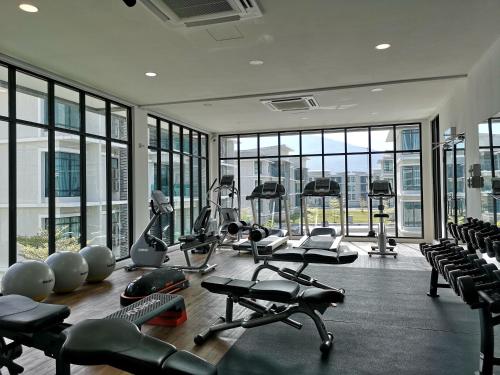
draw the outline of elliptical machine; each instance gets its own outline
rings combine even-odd
[[[390,182],[386,180],[374,180],[371,185],[371,191],[368,195],[371,200],[378,200],[378,213],[374,214],[374,218],[379,218],[379,228],[377,236],[377,245],[371,247],[372,251],[367,252],[369,256],[375,255],[379,255],[383,256],[388,255],[397,257],[397,252],[393,250],[396,243],[394,238],[388,239],[387,236],[386,229],[384,220],[389,218],[388,214],[383,212],[385,208],[384,204],[384,200],[388,200],[395,197]],[[374,231],[370,229],[368,236],[371,237],[375,237],[376,235]]]
[[[219,246],[232,246],[233,243],[240,240],[241,236],[240,232],[234,236],[228,233],[228,225],[231,223],[240,221],[240,200],[239,191],[235,185],[234,175],[223,175],[220,179],[219,185],[213,189],[213,192],[217,194],[216,213],[220,235],[225,235],[225,241]]]
[[[130,256],[133,264],[124,268],[128,271],[132,271],[140,267],[151,267],[158,268],[170,259],[167,254],[168,248],[166,243],[157,237],[149,233],[151,229],[162,215],[166,214],[170,214],[173,212],[173,208],[161,191],[156,190],[152,192],[151,197],[150,205],[153,216],[141,235],[132,246],[130,250]],[[168,227],[168,224],[165,228],[161,228],[163,233]]]

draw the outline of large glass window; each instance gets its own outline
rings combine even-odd
[[[15,68],[0,66],[0,157],[4,164],[0,171],[0,219],[0,261],[0,268],[11,262],[26,259],[44,259],[53,252],[63,250],[77,251],[85,245],[100,244],[112,248],[117,258],[127,257],[131,238],[128,231],[132,218],[128,213],[129,189],[129,108],[94,95],[90,95],[77,88]],[[7,92],[16,92],[13,98],[14,114],[9,111]],[[8,169],[9,156],[16,156],[15,172]],[[16,124],[12,132],[8,132],[8,122]],[[15,82],[8,82],[7,77],[14,74],[16,78]],[[9,214],[8,207],[17,208]]]
[[[491,190],[491,179],[500,177],[500,129],[500,118],[494,117],[485,122],[478,125],[479,139],[479,149],[481,169],[481,173],[484,179],[484,185],[481,189],[481,205],[482,219],[490,222],[494,222],[500,224],[499,216],[500,208],[500,203],[490,196]]]
[[[173,217],[162,217],[161,230],[156,229],[156,233],[169,243],[177,242],[178,237],[183,234],[191,233],[193,223],[200,211],[201,206],[205,205],[208,174],[207,163],[207,135],[191,129],[175,124],[171,124],[167,121],[153,116],[148,116],[149,146],[148,179],[149,191],[160,190],[169,198],[174,210]]]
[[[220,136],[220,174],[230,173],[240,178],[237,182],[242,198],[241,216],[243,220],[252,220],[250,205],[244,198],[249,195],[255,186],[267,180],[279,179],[289,194],[290,212],[293,235],[304,233],[300,195],[306,183],[320,176],[330,177],[340,184],[343,197],[345,231],[351,236],[365,236],[377,223],[373,216],[377,211],[378,202],[371,202],[368,196],[371,182],[376,179],[388,180],[393,188],[396,197],[385,202],[386,212],[390,215],[387,225],[389,235],[397,237],[411,237],[422,238],[422,219],[410,221],[401,212],[412,205],[414,215],[422,215],[422,208],[417,208],[413,203],[421,201],[421,177],[420,124],[367,126],[359,128],[346,128],[254,134],[228,135]],[[340,230],[339,203],[337,199],[326,198],[308,199],[308,218],[311,226],[328,225]],[[269,206],[260,202],[258,215],[262,218],[270,217]],[[281,212],[281,228],[285,227],[284,216]],[[271,225],[276,226],[276,219],[272,218]]]
[[[17,202],[17,260],[33,259],[44,260],[49,254],[49,241],[48,232],[45,228],[45,219],[49,217],[48,206],[48,200],[45,196],[43,186],[40,182],[44,182],[46,165],[43,161],[44,154],[48,148],[48,133],[38,128],[17,124],[17,130],[16,148]]]
[[[8,116],[9,109],[8,108],[9,98],[8,91],[9,93],[8,76],[8,69],[5,67],[0,65],[0,116]]]
[[[8,123],[0,120],[0,160],[2,160],[2,166],[0,169],[0,268],[5,270],[9,265],[9,197],[9,165],[8,142]],[[0,91],[0,103],[1,101],[1,93]]]
[[[54,104],[55,126],[73,130],[80,130],[80,106],[79,93],[76,91],[56,84],[54,88],[55,95]]]

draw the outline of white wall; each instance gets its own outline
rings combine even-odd
[[[470,71],[467,78],[459,83],[452,94],[438,109],[437,113],[440,117],[440,128],[441,132],[452,126],[456,126],[458,131],[465,132],[466,140],[466,162],[467,168],[472,164],[479,163],[478,140],[478,130],[477,125],[500,111],[500,37],[480,58]],[[480,216],[481,212],[480,195],[480,189],[467,189],[467,216]]]
[[[134,239],[138,238],[149,221],[149,202],[150,196],[148,183],[148,137],[147,112],[134,106],[132,113],[133,119],[133,143],[132,147],[133,179],[133,196],[132,200],[134,216],[133,227],[134,225]]]

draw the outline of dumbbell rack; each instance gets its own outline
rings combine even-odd
[[[484,375],[493,375],[493,366],[500,366],[500,358],[494,356],[494,327],[500,324],[500,270],[492,263],[487,263],[485,259],[478,256],[478,250],[482,253],[488,252],[488,256],[495,256],[500,262],[500,241],[498,237],[499,229],[489,223],[485,223],[477,219],[467,218],[467,222],[461,225],[449,224],[450,233],[454,236],[454,240],[442,239],[436,245],[421,244],[420,249],[432,267],[431,275],[430,288],[427,294],[432,297],[438,297],[437,288],[451,288],[473,309],[478,309],[480,316],[481,344],[480,349],[480,363],[479,374]],[[489,235],[493,242],[487,252],[486,245]],[[448,283],[438,283],[439,273]],[[458,242],[463,242],[467,247],[458,246]]]

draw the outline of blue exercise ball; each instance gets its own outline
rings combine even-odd
[[[16,294],[31,298],[36,301],[42,301],[50,295],[55,283],[55,276],[52,270],[45,262],[37,260],[28,260],[16,263],[9,267],[2,279],[2,291],[3,295]]]

